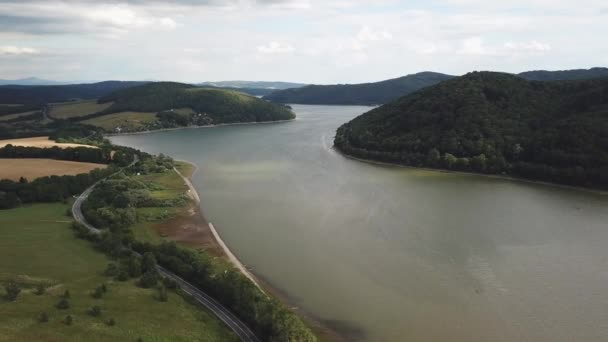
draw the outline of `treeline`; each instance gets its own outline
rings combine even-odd
[[[9,145],[0,148],[0,158],[37,158],[54,159],[72,161],[107,164],[111,162],[112,158],[112,152],[110,148],[101,148],[79,147],[62,148],[55,146],[48,148],[43,148],[20,146]]]
[[[339,128],[335,140],[335,146],[343,152],[357,157],[421,167],[427,167],[495,174],[502,174],[577,186],[608,188],[608,79],[561,82],[532,82],[507,74],[485,72],[468,74],[410,95],[366,113]]]
[[[71,176],[51,176],[41,177],[30,182],[26,179],[22,178],[17,182],[5,179],[0,180],[0,209],[8,209],[17,207],[23,204],[38,202],[58,202],[63,201],[74,195],[79,194],[94,183],[115,171],[111,167],[104,169],[96,169],[87,174],[82,174]]]
[[[99,99],[99,103],[114,102],[112,106],[97,115],[128,111],[153,112],[165,112],[173,109],[190,108],[195,112],[189,121],[197,117],[204,117],[209,119],[210,123],[216,124],[223,123],[271,121],[293,119],[295,115],[287,107],[270,103],[240,92],[222,89],[202,88],[184,84],[168,82],[157,82],[122,90],[103,97]]]
[[[67,200],[71,196],[79,194],[96,182],[116,172],[117,168],[128,165],[138,154],[147,155],[136,150],[126,147],[117,146],[97,149],[81,147],[61,149],[57,147],[47,148],[39,148],[8,145],[0,149],[0,162],[8,162],[9,158],[42,158],[110,164],[107,169],[96,169],[86,174],[41,177],[31,181],[23,177],[18,181],[4,179],[0,180],[0,209],[8,209],[17,207],[23,204],[39,202],[58,202]]]
[[[84,215],[94,226],[106,228],[107,232],[101,236],[88,234],[85,228],[79,230],[79,235],[87,237],[95,242],[99,249],[111,255],[121,257],[129,257],[127,250],[133,249],[141,254],[152,253],[160,265],[180,276],[211,295],[228,308],[250,326],[263,341],[275,341],[279,342],[298,341],[304,342],[317,340],[313,334],[295,314],[280,302],[265,295],[248,279],[232,267],[205,253],[195,252],[178,246],[173,243],[164,243],[160,245],[153,245],[136,241],[130,228],[138,219],[135,208],[150,206],[162,206],[163,203],[154,202],[149,195],[149,184],[140,183],[136,177],[131,177],[127,174],[119,174],[99,184],[84,203]],[[173,166],[173,161],[169,157],[151,158],[145,157],[130,171],[124,170],[129,173],[168,172]],[[176,203],[164,203],[168,205],[176,205]]]

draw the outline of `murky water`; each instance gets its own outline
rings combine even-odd
[[[347,159],[331,149],[334,132],[339,125],[366,111],[368,107],[342,106],[293,106],[299,119],[286,123],[178,130],[150,134],[112,137],[113,142],[192,161],[201,167],[193,180],[201,194],[204,212],[236,255],[256,273],[287,294],[296,305],[343,331],[352,340],[379,341],[608,341],[608,196],[563,188],[470,175],[462,175],[371,165]]]

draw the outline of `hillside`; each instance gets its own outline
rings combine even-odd
[[[162,127],[170,126],[174,127],[181,126],[247,122],[261,122],[293,119],[295,115],[285,106],[270,103],[240,92],[222,89],[197,87],[185,84],[168,82],[157,82],[122,90],[100,98],[99,103],[113,103],[107,109],[92,116],[94,117],[121,112],[155,113]]]
[[[241,88],[264,89],[269,89],[273,90],[282,89],[296,88],[301,87],[307,84],[289,82],[269,81],[219,81],[215,82],[202,82],[197,85],[204,86],[210,86],[224,88]]]
[[[17,104],[40,105],[52,102],[63,102],[75,99],[94,99],[108,94],[117,90],[127,88],[144,84],[146,82],[138,82],[108,81],[90,84],[55,85],[41,86],[24,86],[12,85],[0,86],[0,104]]]
[[[475,72],[434,86],[409,95],[364,114],[339,128],[335,140],[335,146],[346,154],[367,159],[399,163],[407,165],[496,174],[503,174],[573,185],[608,188],[608,79],[577,81],[547,82],[528,81],[514,75],[486,72]]]
[[[299,88],[277,91],[264,97],[265,100],[281,103],[348,105],[372,105],[386,103],[401,96],[405,95],[425,87],[430,86],[451,78],[454,76],[430,72],[423,72],[415,74],[409,75],[402,77],[379,82],[359,84],[319,85],[312,85]]]
[[[589,69],[578,69],[570,70],[550,71],[542,70],[524,72],[517,75],[528,80],[546,81],[565,80],[571,80],[592,79],[597,78],[608,77],[608,68],[593,68]]]

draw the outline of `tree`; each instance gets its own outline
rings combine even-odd
[[[94,298],[99,299],[103,297],[104,292],[101,286],[99,286],[92,292],[91,296]]]
[[[144,288],[150,288],[155,286],[158,282],[159,277],[158,274],[154,268],[153,270],[147,271],[146,271],[140,279],[138,283],[138,285]]]
[[[87,310],[87,312],[90,316],[97,317],[101,315],[102,314],[102,310],[101,309],[99,306],[93,306]]]
[[[45,312],[41,312],[38,316],[38,322],[43,323],[48,322],[49,320],[48,314]]]
[[[21,291],[21,290],[20,286],[16,283],[11,281],[4,285],[6,294],[5,293],[5,298],[10,301],[15,301]]]
[[[155,256],[151,252],[147,252],[143,254],[142,265],[142,270],[143,272],[154,271],[156,270],[157,262]]]
[[[162,284],[158,287],[159,292],[158,297],[161,302],[167,302],[168,300],[168,292],[166,287]]]
[[[67,298],[63,297],[65,298],[61,298],[59,302],[56,304],[56,308],[62,310],[68,309],[70,306],[70,304]]]
[[[41,295],[45,293],[45,289],[44,285],[40,284],[39,283],[36,287],[36,288],[35,294],[37,295]]]
[[[66,316],[64,320],[64,324],[68,325],[72,325],[73,321],[73,319],[71,315],[67,315],[69,316]]]
[[[70,298],[70,294],[69,290],[66,289],[63,294],[62,297],[66,299],[69,299]]]

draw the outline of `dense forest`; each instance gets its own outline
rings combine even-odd
[[[12,85],[0,86],[0,104],[14,104],[41,105],[52,102],[63,102],[75,99],[94,99],[108,94],[117,90],[145,84],[147,82],[123,81],[106,81],[90,84],[83,84],[44,86],[20,86]]]
[[[603,188],[608,188],[608,79],[544,82],[531,81],[509,74],[486,72],[474,72],[406,96],[362,115],[339,128],[335,140],[335,146],[344,153],[362,158],[408,165],[495,174],[504,174],[564,184]]]
[[[299,88],[289,89],[274,92],[264,97],[265,100],[281,103],[346,105],[371,105],[382,104],[425,87],[433,85],[453,77],[448,75],[430,72],[422,72],[415,74],[409,75],[402,77],[373,83],[355,84],[321,85],[311,85]]]
[[[528,80],[544,81],[567,80],[575,80],[590,79],[608,77],[608,68],[598,68],[584,69],[579,69],[556,71],[550,71],[542,70],[524,72],[517,75]]]

